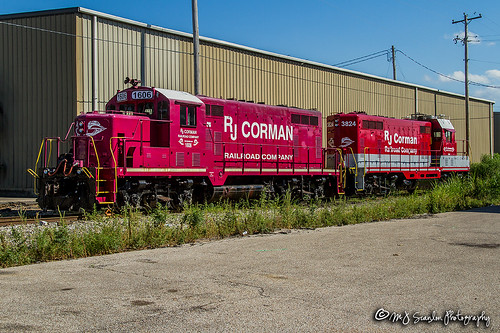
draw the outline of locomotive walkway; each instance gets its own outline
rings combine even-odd
[[[336,332],[499,332],[500,325],[500,206],[461,212],[447,213],[420,219],[411,219],[310,230],[295,231],[201,243],[179,247],[140,251],[75,260],[46,263],[0,270],[0,332],[43,331],[47,332],[104,331],[136,332],[225,331],[279,332],[283,331]]]

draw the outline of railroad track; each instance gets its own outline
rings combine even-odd
[[[28,224],[45,224],[63,221],[66,223],[73,223],[79,220],[80,216],[78,215],[69,215],[71,216],[66,216],[62,218],[58,216],[52,216],[33,218],[8,217],[0,217],[0,227]]]

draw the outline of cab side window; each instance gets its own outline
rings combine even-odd
[[[180,125],[183,126],[196,126],[196,106],[182,105],[180,107]]]
[[[158,109],[158,119],[161,120],[170,120],[169,103],[168,101],[160,101],[159,103],[158,101],[158,106],[157,111]]]
[[[452,142],[452,132],[447,130],[445,130],[445,137],[447,142]]]

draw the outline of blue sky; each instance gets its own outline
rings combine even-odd
[[[416,0],[307,0],[255,0],[249,1],[209,0],[198,0],[200,35],[273,52],[333,65],[395,47],[398,51],[396,55],[398,80],[456,93],[464,94],[464,83],[455,80],[464,81],[464,46],[460,43],[455,44],[453,38],[464,31],[464,24],[452,24],[452,20],[462,20],[464,11],[471,17],[482,14],[483,18],[472,21],[469,26],[470,39],[474,40],[469,45],[469,64],[470,80],[479,83],[484,86],[470,85],[470,96],[499,101],[494,110],[500,112],[500,1],[496,0]],[[191,0],[106,1],[98,0],[65,1],[61,0],[20,0],[0,3],[0,14],[4,14],[79,6],[158,26],[185,32],[192,32]],[[352,70],[392,79],[392,66],[384,52],[379,57],[345,67]],[[436,72],[446,75],[441,77]]]

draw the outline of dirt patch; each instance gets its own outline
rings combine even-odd
[[[13,217],[24,216],[28,218],[35,218],[38,212],[39,215],[42,211],[34,199],[33,201],[21,202],[0,202],[0,217]]]
[[[499,248],[500,246],[500,244],[494,243],[479,243],[481,244],[473,243],[450,243],[450,245],[454,245],[470,247],[477,248]]]
[[[133,306],[145,306],[149,305],[154,304],[154,302],[142,300],[135,300],[131,301],[131,303]]]

